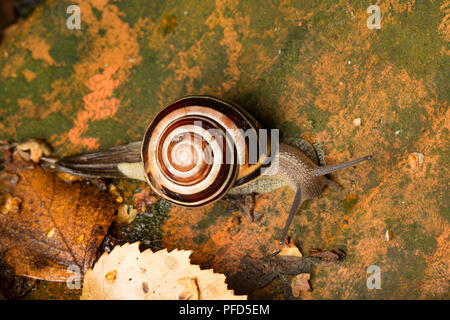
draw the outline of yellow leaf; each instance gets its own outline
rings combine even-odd
[[[286,239],[284,243],[281,247],[279,255],[282,256],[291,256],[302,257],[302,253],[300,251],[292,240],[287,241]]]

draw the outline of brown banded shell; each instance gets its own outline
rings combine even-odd
[[[260,125],[240,107],[209,96],[189,96],[181,99],[164,108],[154,119],[145,133],[142,150],[142,157],[147,180],[155,192],[170,201],[185,206],[200,206],[214,201],[220,198],[233,187],[247,182],[259,176],[262,163],[270,152],[270,142],[265,146],[265,150],[259,152],[256,163],[249,164],[249,148],[246,133],[260,129]]]

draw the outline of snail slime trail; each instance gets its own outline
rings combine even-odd
[[[43,158],[42,161],[55,170],[90,178],[105,177],[136,179],[146,181],[159,196],[177,205],[188,207],[202,206],[218,200],[228,193],[234,194],[263,193],[285,186],[296,192],[278,243],[283,244],[294,216],[298,211],[303,201],[319,196],[326,185],[336,186],[326,175],[372,158],[368,156],[340,164],[321,166],[305,155],[315,149],[304,140],[304,144],[309,150],[301,150],[279,142],[279,130],[265,130],[254,117],[237,105],[212,96],[189,96],[180,99],[163,108],[154,118],[144,134],[143,140],[104,150],[66,157],[58,160]]]

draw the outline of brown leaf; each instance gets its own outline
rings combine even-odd
[[[304,292],[308,292],[312,291],[312,290],[309,283],[310,276],[311,275],[307,273],[303,273],[296,276],[292,279],[291,284],[292,293],[294,297],[298,297],[299,296],[301,291]]]
[[[341,260],[345,257],[345,253],[342,251],[338,249],[329,251],[322,251],[317,249],[313,249],[309,251],[309,256],[314,257],[320,258],[321,259],[321,263],[322,265],[326,265],[328,263],[332,264],[337,262]]]
[[[89,269],[85,274],[81,299],[87,300],[94,299],[115,299],[126,300],[130,299],[145,300],[149,299],[190,300],[205,299],[209,300],[220,299],[246,299],[246,296],[236,296],[233,291],[228,289],[224,275],[215,273],[211,270],[202,270],[196,265],[192,265],[189,258],[191,251],[175,250],[169,252],[164,249],[153,253],[149,248],[142,253],[139,249],[139,242],[117,246],[109,253],[104,253],[95,265],[93,269]]]
[[[18,182],[20,177],[15,174],[12,174],[4,171],[0,171],[0,181],[2,181],[6,187],[10,188],[15,186]]]
[[[13,269],[9,265],[5,263],[4,258],[4,252],[0,252],[0,300],[7,299],[15,299],[23,296],[33,289],[37,281],[34,279],[18,276],[16,276]]]
[[[13,163],[6,166],[8,170],[19,176],[19,180],[15,187],[6,187],[7,192],[13,197],[21,198],[20,209],[16,214],[10,213],[0,213],[0,251],[6,250],[5,261],[14,268],[16,274],[44,280],[57,281],[64,281],[74,273],[69,269],[78,270],[83,273],[91,266],[96,256],[96,252],[114,218],[114,202],[108,194],[101,194],[95,186],[79,182],[69,185],[53,174],[47,172],[38,166],[20,161],[16,157]]]

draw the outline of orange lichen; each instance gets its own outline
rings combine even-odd
[[[115,5],[109,4],[107,0],[91,0],[77,2],[83,14],[83,22],[89,25],[89,33],[97,39],[90,49],[90,54],[74,65],[75,77],[78,81],[83,81],[92,92],[83,98],[85,106],[83,110],[78,113],[73,127],[68,134],[69,141],[74,144],[89,149],[94,149],[99,146],[97,138],[81,137],[87,131],[90,122],[113,117],[119,108],[120,102],[118,98],[111,97],[115,89],[128,78],[130,69],[141,62],[136,32],[130,28],[128,24],[121,20],[121,14]],[[103,12],[99,20],[93,13],[92,7]],[[97,36],[100,29],[107,30],[102,38]]]
[[[98,138],[83,138],[82,135],[87,131],[89,121],[92,121],[106,119],[111,117],[116,113],[120,103],[120,100],[116,98],[111,98],[114,90],[119,85],[119,81],[113,78],[114,73],[117,71],[118,67],[109,67],[101,74],[96,75],[89,80],[86,85],[92,92],[84,97],[83,99],[85,106],[84,110],[79,112],[75,121],[74,122],[75,126],[69,131],[68,136],[71,143],[82,146],[89,149],[93,149],[98,148]]]
[[[25,69],[22,73],[24,76],[27,82],[30,82],[36,78],[36,74],[30,70],[29,69]]]
[[[22,47],[31,51],[32,57],[37,60],[42,60],[46,62],[50,65],[57,65],[57,64],[50,55],[49,52],[51,48],[50,46],[45,39],[43,39],[35,37],[29,37],[22,43]]]
[[[25,59],[24,54],[16,54],[9,57],[9,63],[6,64],[1,73],[3,78],[16,78],[18,70],[24,65],[25,61]]]
[[[242,19],[241,14],[237,12],[235,8],[237,4],[237,1],[230,1],[216,0],[216,9],[211,16],[207,18],[206,23],[211,29],[218,25],[220,25],[223,29],[224,38],[221,40],[220,44],[227,47],[227,58],[228,60],[226,69],[224,71],[231,79],[223,82],[222,85],[225,91],[226,91],[233,87],[240,76],[240,71],[237,65],[238,60],[241,55],[242,45],[238,40],[238,34],[236,31],[234,26],[236,22]],[[230,10],[235,13],[233,17],[227,18],[224,13],[226,10]]]

